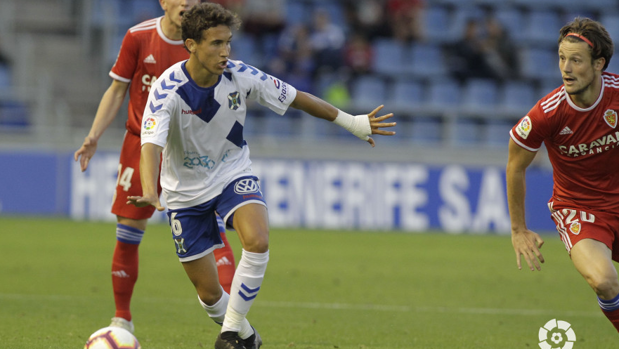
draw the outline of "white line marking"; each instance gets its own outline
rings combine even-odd
[[[423,312],[444,313],[455,313],[489,315],[508,315],[531,316],[539,316],[544,315],[557,317],[559,316],[568,317],[603,317],[602,311],[576,311],[544,309],[520,309],[498,308],[480,308],[420,307],[396,305],[360,304],[335,303],[301,302],[269,301],[259,300],[253,304],[257,307],[275,308],[304,309],[345,310],[362,311],[399,312],[425,313]],[[35,295],[13,294],[0,294],[0,299],[11,300],[68,301],[83,300],[104,299],[108,297],[81,296],[57,295]],[[151,297],[135,297],[133,301],[135,302],[168,304],[172,303],[179,304],[189,304],[198,303],[193,299],[174,299]]]

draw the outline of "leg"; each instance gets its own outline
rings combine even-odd
[[[217,222],[219,227],[220,237],[224,244],[224,247],[214,250],[213,252],[217,266],[217,269],[219,277],[219,281],[225,292],[230,293],[230,290],[235,271],[235,260],[233,251],[226,236],[226,229],[223,220],[217,215]]]
[[[235,211],[233,219],[233,226],[237,232],[243,246],[243,253],[233,280],[230,297],[225,319],[222,328],[222,332],[237,332],[241,338],[246,339],[254,334],[254,329],[243,326],[246,321],[246,316],[262,284],[268,260],[268,219],[266,207],[262,204],[250,203],[240,207]]]
[[[218,281],[217,268],[214,256],[211,252],[210,254],[196,260],[181,263],[186,273],[196,289],[199,299],[208,306],[214,305],[222,296],[222,289]]]
[[[591,239],[583,239],[574,245],[571,251],[571,257],[575,267],[582,275],[598,296],[598,300],[603,312],[613,324],[619,332],[619,282],[617,272],[612,261],[612,252],[604,243]]]
[[[132,316],[130,309],[130,304],[134,287],[138,277],[138,267],[139,263],[138,252],[138,248],[143,236],[147,223],[147,219],[136,220],[118,216],[117,217],[118,222],[116,232],[117,240],[112,261],[112,281],[116,310],[114,322],[120,327],[124,327],[133,332]]]

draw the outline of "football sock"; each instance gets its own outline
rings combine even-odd
[[[116,310],[115,317],[120,317],[130,321],[133,319],[130,311],[130,304],[133,291],[138,275],[138,248],[143,236],[144,231],[125,225],[118,223],[116,231],[117,240],[113,256],[112,265],[112,281]]]
[[[205,303],[198,297],[199,302],[206,311],[210,318],[217,324],[222,325],[226,314],[226,311],[230,297],[229,294],[224,291],[221,298],[214,305],[210,306]],[[239,332],[239,336],[243,339],[247,338],[253,334],[253,330],[247,319],[244,319],[241,325]]]
[[[225,232],[220,233],[222,241],[224,242],[224,248],[214,249],[214,255],[217,265],[218,273],[219,277],[219,281],[224,290],[228,293],[230,293],[230,290],[234,276],[235,270],[235,260],[233,251],[227,239]]]
[[[619,333],[619,293],[616,297],[610,300],[604,300],[598,297],[598,302],[600,307],[605,315],[611,322]]]
[[[230,297],[225,318],[222,328],[222,332],[228,331],[239,332],[239,336],[244,339],[252,335],[254,331],[249,327],[249,334],[247,329],[242,326],[248,312],[260,289],[265,273],[269,257],[269,252],[261,253],[254,253],[243,250],[241,259],[233,280]]]

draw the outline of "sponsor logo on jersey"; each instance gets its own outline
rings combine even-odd
[[[280,80],[272,78],[273,81],[276,88],[279,89],[280,89],[281,82],[280,81]]]
[[[279,98],[277,99],[282,103],[284,103],[287,97],[287,84],[282,82],[281,85],[281,93]]]
[[[561,153],[570,157],[576,157],[580,156],[598,154],[607,151],[616,147],[619,141],[619,132],[614,132],[614,134],[609,134],[593,141],[589,143],[583,143],[575,145],[561,145],[558,147]]]
[[[573,132],[567,125],[560,133],[560,135],[566,135],[573,134]]]
[[[570,226],[570,232],[575,235],[576,235],[580,234],[581,230],[581,223],[579,222],[573,222]]]
[[[613,110],[609,109],[605,111],[604,115],[604,119],[605,121],[610,127],[615,128],[616,128],[617,124],[617,113]]]
[[[146,63],[151,64],[155,64],[157,63],[153,55],[154,54],[151,54],[145,58],[143,62]]]
[[[143,84],[142,89],[142,91],[150,91],[152,83],[154,83],[157,79],[157,77],[155,76],[151,76],[148,74],[144,74],[146,75],[143,75],[141,80]]]
[[[531,120],[529,116],[525,116],[517,127],[516,130],[519,136],[524,139],[527,139],[530,132],[532,128],[532,125]]]
[[[240,106],[240,96],[239,92],[236,91],[231,93],[228,96],[229,104],[229,108],[232,110],[237,110]]]
[[[196,110],[182,110],[182,114],[186,114],[195,115],[199,114],[203,111],[200,109]]]
[[[185,151],[185,154],[183,166],[184,166],[190,169],[193,169],[197,167],[205,168],[210,170],[215,166],[216,162],[207,156],[203,156],[193,151]]]
[[[239,194],[240,195],[258,192],[259,188],[258,183],[254,180],[250,178],[240,179],[235,185],[234,188],[235,193]]]

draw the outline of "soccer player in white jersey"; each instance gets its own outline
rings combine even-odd
[[[157,193],[157,174],[162,151],[161,183],[178,256],[188,276],[196,288],[200,302],[210,317],[222,326],[214,348],[259,348],[262,341],[247,320],[246,316],[261,287],[269,256],[269,231],[266,205],[258,184],[258,180],[252,173],[248,147],[243,137],[247,100],[252,99],[280,114],[284,114],[289,106],[302,110],[313,116],[334,122],[374,146],[371,134],[392,135],[396,133],[380,129],[396,125],[385,122],[392,114],[376,117],[379,107],[367,115],[350,115],[307,93],[300,91],[282,81],[240,61],[229,60],[232,29],[240,25],[236,15],[217,4],[203,3],[184,13],[182,24],[183,39],[190,56],[189,60],[175,64],[163,73],[152,86],[143,119],[142,132],[141,176],[143,188],[142,196],[129,197],[129,202],[138,206],[151,205],[163,211]],[[211,251],[221,246],[215,217],[216,212],[238,233],[243,249],[233,280],[230,294],[223,292],[217,281],[217,272]]]
[[[130,306],[134,288],[138,278],[139,262],[138,250],[143,238],[147,225],[147,221],[155,211],[153,207],[138,208],[127,204],[127,197],[142,193],[139,171],[139,163],[141,142],[140,136],[143,114],[152,82],[173,64],[188,58],[181,35],[181,21],[183,12],[197,4],[198,0],[160,0],[160,4],[164,12],[164,16],[147,20],[130,28],[125,35],[118,57],[110,72],[112,82],[102,98],[90,131],[80,148],[74,154],[75,160],[80,162],[81,171],[85,171],[91,158],[95,155],[98,141],[117,114],[128,91],[129,95],[128,118],[126,124],[126,130],[119,161],[118,179],[111,212],[117,216],[116,243],[112,259],[112,283],[116,310],[110,326],[121,327],[133,332],[134,326]],[[217,250],[218,273],[222,286],[227,290],[231,285],[235,269],[234,254],[225,237],[225,228],[221,222],[221,237],[227,247]]]
[[[558,43],[558,65],[564,84],[540,100],[520,122],[512,128],[510,135],[508,164],[506,169],[508,202],[511,219],[512,242],[517,256],[517,266],[521,267],[521,255],[526,261],[531,270],[539,269],[544,260],[540,251],[543,241],[541,236],[527,228],[525,218],[525,172],[544,142],[553,170],[554,187],[548,206],[558,232],[575,267],[597,295],[598,304],[605,315],[619,332],[619,282],[613,261],[619,261],[619,151],[618,113],[619,109],[619,75],[605,72],[613,53],[613,43],[606,29],[599,23],[587,18],[577,18],[561,28]]]

